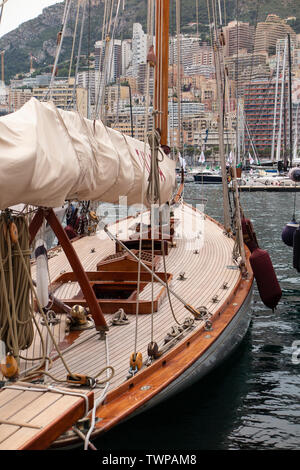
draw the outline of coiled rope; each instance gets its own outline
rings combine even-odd
[[[18,245],[21,251],[11,242],[7,214],[3,213],[0,217],[0,314],[0,339],[5,342],[7,350],[12,352],[15,357],[19,358],[19,350],[26,349],[32,344],[34,333],[32,319],[33,309],[30,292],[30,285],[20,254],[22,254],[26,267],[30,270],[30,259],[29,236],[28,227],[24,216],[14,217],[13,219],[18,231]]]
[[[50,338],[56,350],[58,355],[70,377],[76,378],[76,374],[72,373],[65,360],[60,350],[48,323],[46,315],[39,302],[30,272],[30,258],[31,250],[29,246],[29,230],[25,215],[12,216],[10,211],[5,211],[0,216],[0,332],[0,339],[5,343],[7,352],[11,352],[19,364],[21,358],[20,351],[29,348],[34,338],[34,323],[41,338],[43,353],[43,357],[30,359],[43,361],[34,370],[25,372],[25,380],[44,374],[57,382],[67,382],[63,380],[59,380],[41,368],[47,359],[45,345],[37,322],[35,318],[33,297],[35,297],[39,312],[44,321]],[[100,385],[108,382],[114,375],[114,367],[108,366],[100,370],[94,378],[96,384]],[[10,232],[11,224],[15,224],[17,231],[16,241],[12,242]],[[96,379],[106,371],[107,376],[104,380]]]

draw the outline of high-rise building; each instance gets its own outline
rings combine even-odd
[[[108,83],[112,83],[116,81],[116,79],[122,75],[122,45],[121,40],[115,39],[108,42],[106,41],[97,41],[95,44],[95,70],[100,72],[105,73],[105,81]]]
[[[291,39],[294,43],[296,39],[296,34],[291,27],[287,22],[276,15],[270,13],[267,17],[265,22],[261,22],[257,24],[254,47],[255,52],[259,52],[264,51],[271,55],[276,53],[276,48],[277,40],[285,38],[289,34],[291,35]]]
[[[142,27],[141,23],[134,23],[133,26],[132,49],[132,60],[133,76],[137,76],[138,72],[138,68],[139,64],[143,64],[146,63],[147,57],[147,36]]]
[[[142,94],[142,95],[146,95],[147,75],[147,64],[145,63],[140,63],[139,65],[138,63],[137,82],[137,86],[138,92]],[[152,98],[153,98],[154,94],[154,70],[151,66],[150,68],[149,85],[149,93]]]
[[[202,115],[205,111],[205,107],[204,103],[188,101],[189,102],[181,102],[181,118],[194,117],[198,117]],[[169,119],[169,128],[178,128],[178,105],[177,101],[168,101]]]
[[[97,70],[90,70],[88,71],[82,71],[77,74],[77,80],[76,84],[79,88],[83,88],[84,89],[89,90],[89,101],[91,105],[95,105],[96,98],[98,91],[100,79],[100,72]]]
[[[180,47],[180,61],[184,69],[184,73],[187,74],[187,68],[193,64],[193,57],[200,54],[200,45],[199,38],[196,37],[180,35],[179,39]],[[169,65],[177,64],[177,59],[178,41],[177,37],[173,37],[170,39],[169,50]]]
[[[228,78],[235,82],[237,96],[243,96],[244,86],[245,82],[260,78],[260,79],[264,79],[269,78],[271,73],[269,67],[267,63],[268,56],[266,52],[248,54],[247,52],[225,57],[225,64],[228,74]]]
[[[275,80],[265,80],[263,81],[252,81],[245,84],[244,95],[244,109],[247,126],[245,130],[245,144],[249,149],[252,141],[258,150],[269,148],[271,153],[272,142],[273,138],[274,119],[276,95],[276,84]],[[283,112],[281,139],[282,146],[284,145],[285,139],[288,134],[288,112]],[[280,110],[281,84],[277,96],[277,103],[275,124],[276,136],[279,134]],[[284,103],[287,104],[288,88],[288,83],[286,82],[285,90],[286,96]]]
[[[233,21],[228,23],[228,25],[223,28],[223,31],[225,39],[224,56],[231,56],[239,53],[240,50],[246,50],[247,53],[251,53],[253,49],[254,27],[246,23],[237,21]]]
[[[193,65],[207,65],[214,66],[214,57],[213,48],[204,42],[202,45],[200,45],[197,51],[193,56]]]
[[[128,39],[122,41],[122,76],[125,76],[127,73],[128,69],[132,62],[132,40]]]

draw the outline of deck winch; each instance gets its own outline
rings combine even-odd
[[[73,330],[82,330],[91,328],[95,325],[92,319],[85,308],[83,306],[79,305],[74,305],[71,309],[68,318],[70,322],[70,329]]]

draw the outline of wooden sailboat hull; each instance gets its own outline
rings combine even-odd
[[[99,407],[96,413],[97,421],[91,438],[96,439],[104,432],[168,399],[201,379],[225,361],[240,344],[248,329],[251,318],[251,303],[253,288],[253,275],[248,260],[250,252],[246,249],[247,258],[248,278],[243,278],[240,274],[236,281],[234,288],[215,312],[212,318],[212,329],[210,330],[204,325],[196,328],[160,358],[155,361],[149,366],[108,394],[104,404]],[[55,442],[54,447],[80,445],[80,441],[74,437],[65,436]],[[208,218],[212,222],[222,228],[219,224]]]
[[[190,367],[179,377],[175,380],[160,393],[140,409],[138,414],[153,407],[188,388],[200,380],[219,366],[230,357],[230,356],[240,345],[248,330],[251,319],[251,310],[252,288],[245,301],[234,318],[220,336],[204,354]]]
[[[54,348],[50,354],[52,361],[50,371],[53,383],[66,380],[66,364],[73,373],[95,378],[109,364],[114,368],[114,374],[109,380],[109,386],[102,402],[102,386],[94,388],[95,422],[88,417],[83,431],[91,430],[90,438],[94,439],[120,423],[163,401],[199,380],[225,360],[240,343],[248,328],[251,315],[250,305],[253,286],[253,275],[249,260],[250,252],[245,246],[247,275],[243,276],[238,264],[233,258],[234,238],[226,233],[223,226],[200,211],[186,204],[176,203],[172,209],[172,226],[175,232],[166,254],[166,272],[164,268],[161,255],[155,253],[155,275],[164,280],[166,273],[170,273],[171,302],[167,297],[160,282],[150,283],[148,272],[142,272],[142,290],[139,296],[140,303],[159,299],[153,313],[139,311],[137,319],[134,311],[128,311],[129,321],[126,325],[110,326],[109,331],[102,338],[96,328],[68,333],[65,329],[66,314],[58,309],[60,321],[56,327],[57,340],[64,355],[64,364]],[[119,244],[100,233],[93,236],[81,238],[72,243],[87,275],[88,282],[101,284],[106,294],[98,298],[99,303],[107,302],[106,295],[111,287],[111,311],[102,312],[109,326],[116,310],[115,302],[135,302],[136,268],[130,253],[126,254],[118,251]],[[83,299],[79,283],[74,279],[64,253],[57,247],[48,260],[52,295],[60,302],[79,302]],[[111,233],[128,240],[124,243],[135,243],[138,234],[137,227],[147,227],[150,215],[147,211],[109,225]],[[130,375],[130,357],[134,349],[134,338],[137,331],[138,349],[143,357],[143,366],[138,373]],[[82,440],[70,430],[59,437],[50,447],[67,447],[82,444]],[[149,364],[148,344],[152,339],[151,330],[162,354]],[[183,326],[187,318],[192,321],[170,343],[166,342],[166,337],[176,324]],[[36,339],[27,357],[41,356],[40,350],[35,348]],[[149,251],[143,254],[145,263],[151,264]],[[37,274],[34,261],[32,267],[33,280]],[[192,313],[203,311],[200,317],[193,318]],[[29,359],[25,366],[30,367]],[[100,378],[105,378],[104,372]]]
[[[189,367],[185,371],[162,390],[147,401],[128,416],[118,422],[117,424],[123,423],[145,412],[167,400],[191,386],[202,379],[208,374],[218,367],[227,360],[240,345],[244,338],[248,330],[251,320],[252,309],[251,308],[253,289],[252,285],[243,303],[232,320],[218,337],[204,353]],[[55,445],[64,446],[78,446],[82,444],[79,440],[75,445],[74,440],[67,439],[64,441],[57,441]],[[92,439],[97,439],[103,433],[104,429],[98,427],[92,435]],[[210,332],[208,330],[205,336],[209,336]]]

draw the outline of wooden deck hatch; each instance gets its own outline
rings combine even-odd
[[[97,264],[97,271],[109,271],[113,272],[120,271],[138,271],[138,264],[137,260],[132,257],[128,252],[124,251],[117,251],[117,253],[108,256],[99,262]],[[152,267],[152,254],[142,250],[140,257],[141,261],[151,269]],[[153,260],[153,266],[155,270],[159,262],[159,256],[154,255]],[[138,256],[138,250],[132,250],[134,255]],[[142,271],[146,271],[144,267],[141,264],[140,268]]]
[[[169,245],[167,240],[154,239],[154,254],[157,255],[162,255],[162,244],[163,242],[163,246],[165,255],[168,255]],[[135,250],[139,250],[139,246],[140,242],[139,239],[132,239],[124,241],[123,240],[123,244],[129,249],[133,251]],[[147,238],[143,238],[141,243],[143,252],[147,252],[147,251],[151,253],[152,249],[152,239]],[[116,253],[124,251],[123,250],[122,245],[116,244]]]
[[[87,277],[99,303],[102,311],[105,313],[115,313],[118,309],[123,308],[126,314],[136,314],[138,279],[138,272],[129,270],[125,271],[120,271],[96,271],[86,272]],[[77,282],[76,278],[72,272],[68,272],[61,275],[50,285],[50,289],[54,296],[60,300],[66,305],[71,307],[78,304],[88,307],[82,291],[78,285],[76,294],[71,298],[65,298],[65,290],[71,285]],[[151,285],[152,277],[150,273],[145,271],[141,271],[140,280],[139,313],[143,314],[152,313]],[[160,303],[164,298],[166,294],[166,288],[154,279],[154,311],[157,311]],[[172,279],[171,273],[156,272],[156,276],[160,277],[162,281],[170,283]],[[58,307],[53,306],[53,310],[59,313]],[[105,264],[102,266],[110,266]]]

